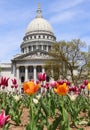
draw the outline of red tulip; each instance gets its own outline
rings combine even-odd
[[[8,87],[6,86],[8,86],[8,82],[9,78],[3,77],[1,79],[0,85]]]
[[[71,92],[71,91],[75,93],[79,92],[79,88],[76,86],[72,86],[74,87],[69,87],[69,91]]]
[[[60,85],[62,85],[64,82],[65,84],[64,80],[59,80],[56,82]]]
[[[86,80],[84,80],[84,85],[88,85],[88,81]]]
[[[82,89],[85,89],[85,85],[80,85],[81,90]]]
[[[66,83],[69,87],[71,83],[70,81],[66,81]]]
[[[13,80],[12,78],[12,82],[15,86],[17,84],[17,80],[14,78]]]
[[[39,84],[41,82],[38,80],[37,79],[36,84]]]
[[[44,88],[49,89],[50,88],[49,83],[46,83],[44,86]]]
[[[14,77],[14,79],[12,79],[12,84],[11,88],[17,88],[18,86],[17,81]]]

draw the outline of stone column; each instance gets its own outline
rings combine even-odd
[[[25,81],[28,81],[28,66],[25,66]]]
[[[16,70],[16,76],[19,81],[19,67],[17,67]]]
[[[27,46],[27,54],[29,52],[29,48]]]
[[[33,50],[33,45],[31,50],[32,52]]]
[[[25,46],[25,55],[27,52],[27,48]]]
[[[16,78],[16,67],[14,62],[12,65],[12,75],[13,73]]]
[[[34,80],[36,83],[36,66],[34,66]]]
[[[48,52],[48,44],[46,47],[46,51]]]
[[[46,69],[42,68],[42,73],[45,73],[45,70]]]
[[[43,44],[41,47],[41,50],[43,50]]]
[[[39,49],[38,46],[39,45],[36,45],[36,49]]]

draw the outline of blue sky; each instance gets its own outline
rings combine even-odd
[[[77,39],[78,38],[87,43],[87,45],[90,45],[90,0],[37,0],[0,0],[0,62],[9,62],[13,57],[15,55],[20,53],[20,46],[23,40],[24,34],[25,36],[26,29],[31,20],[32,20],[35,18],[36,14],[37,6],[39,2],[40,2],[42,13],[44,18],[48,20],[48,21],[51,25],[53,27],[54,33],[57,39],[57,41],[64,40],[68,41],[73,39]]]

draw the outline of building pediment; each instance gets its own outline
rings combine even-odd
[[[35,59],[33,60],[38,59],[51,59],[51,56],[50,58],[49,53],[43,50],[44,51],[40,50],[34,50],[36,51],[32,51],[28,53],[24,54],[22,54],[14,58],[13,60],[26,60]]]

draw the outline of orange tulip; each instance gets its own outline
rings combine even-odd
[[[61,84],[63,85],[57,84],[57,86],[58,87],[54,88],[54,90],[58,95],[66,95],[69,89],[68,90],[68,86],[66,86],[66,83]]]
[[[29,82],[24,82],[23,87],[24,93],[29,94],[27,95],[31,95],[38,91],[38,90],[40,87],[40,85],[38,84],[36,84],[32,81],[27,81]]]

